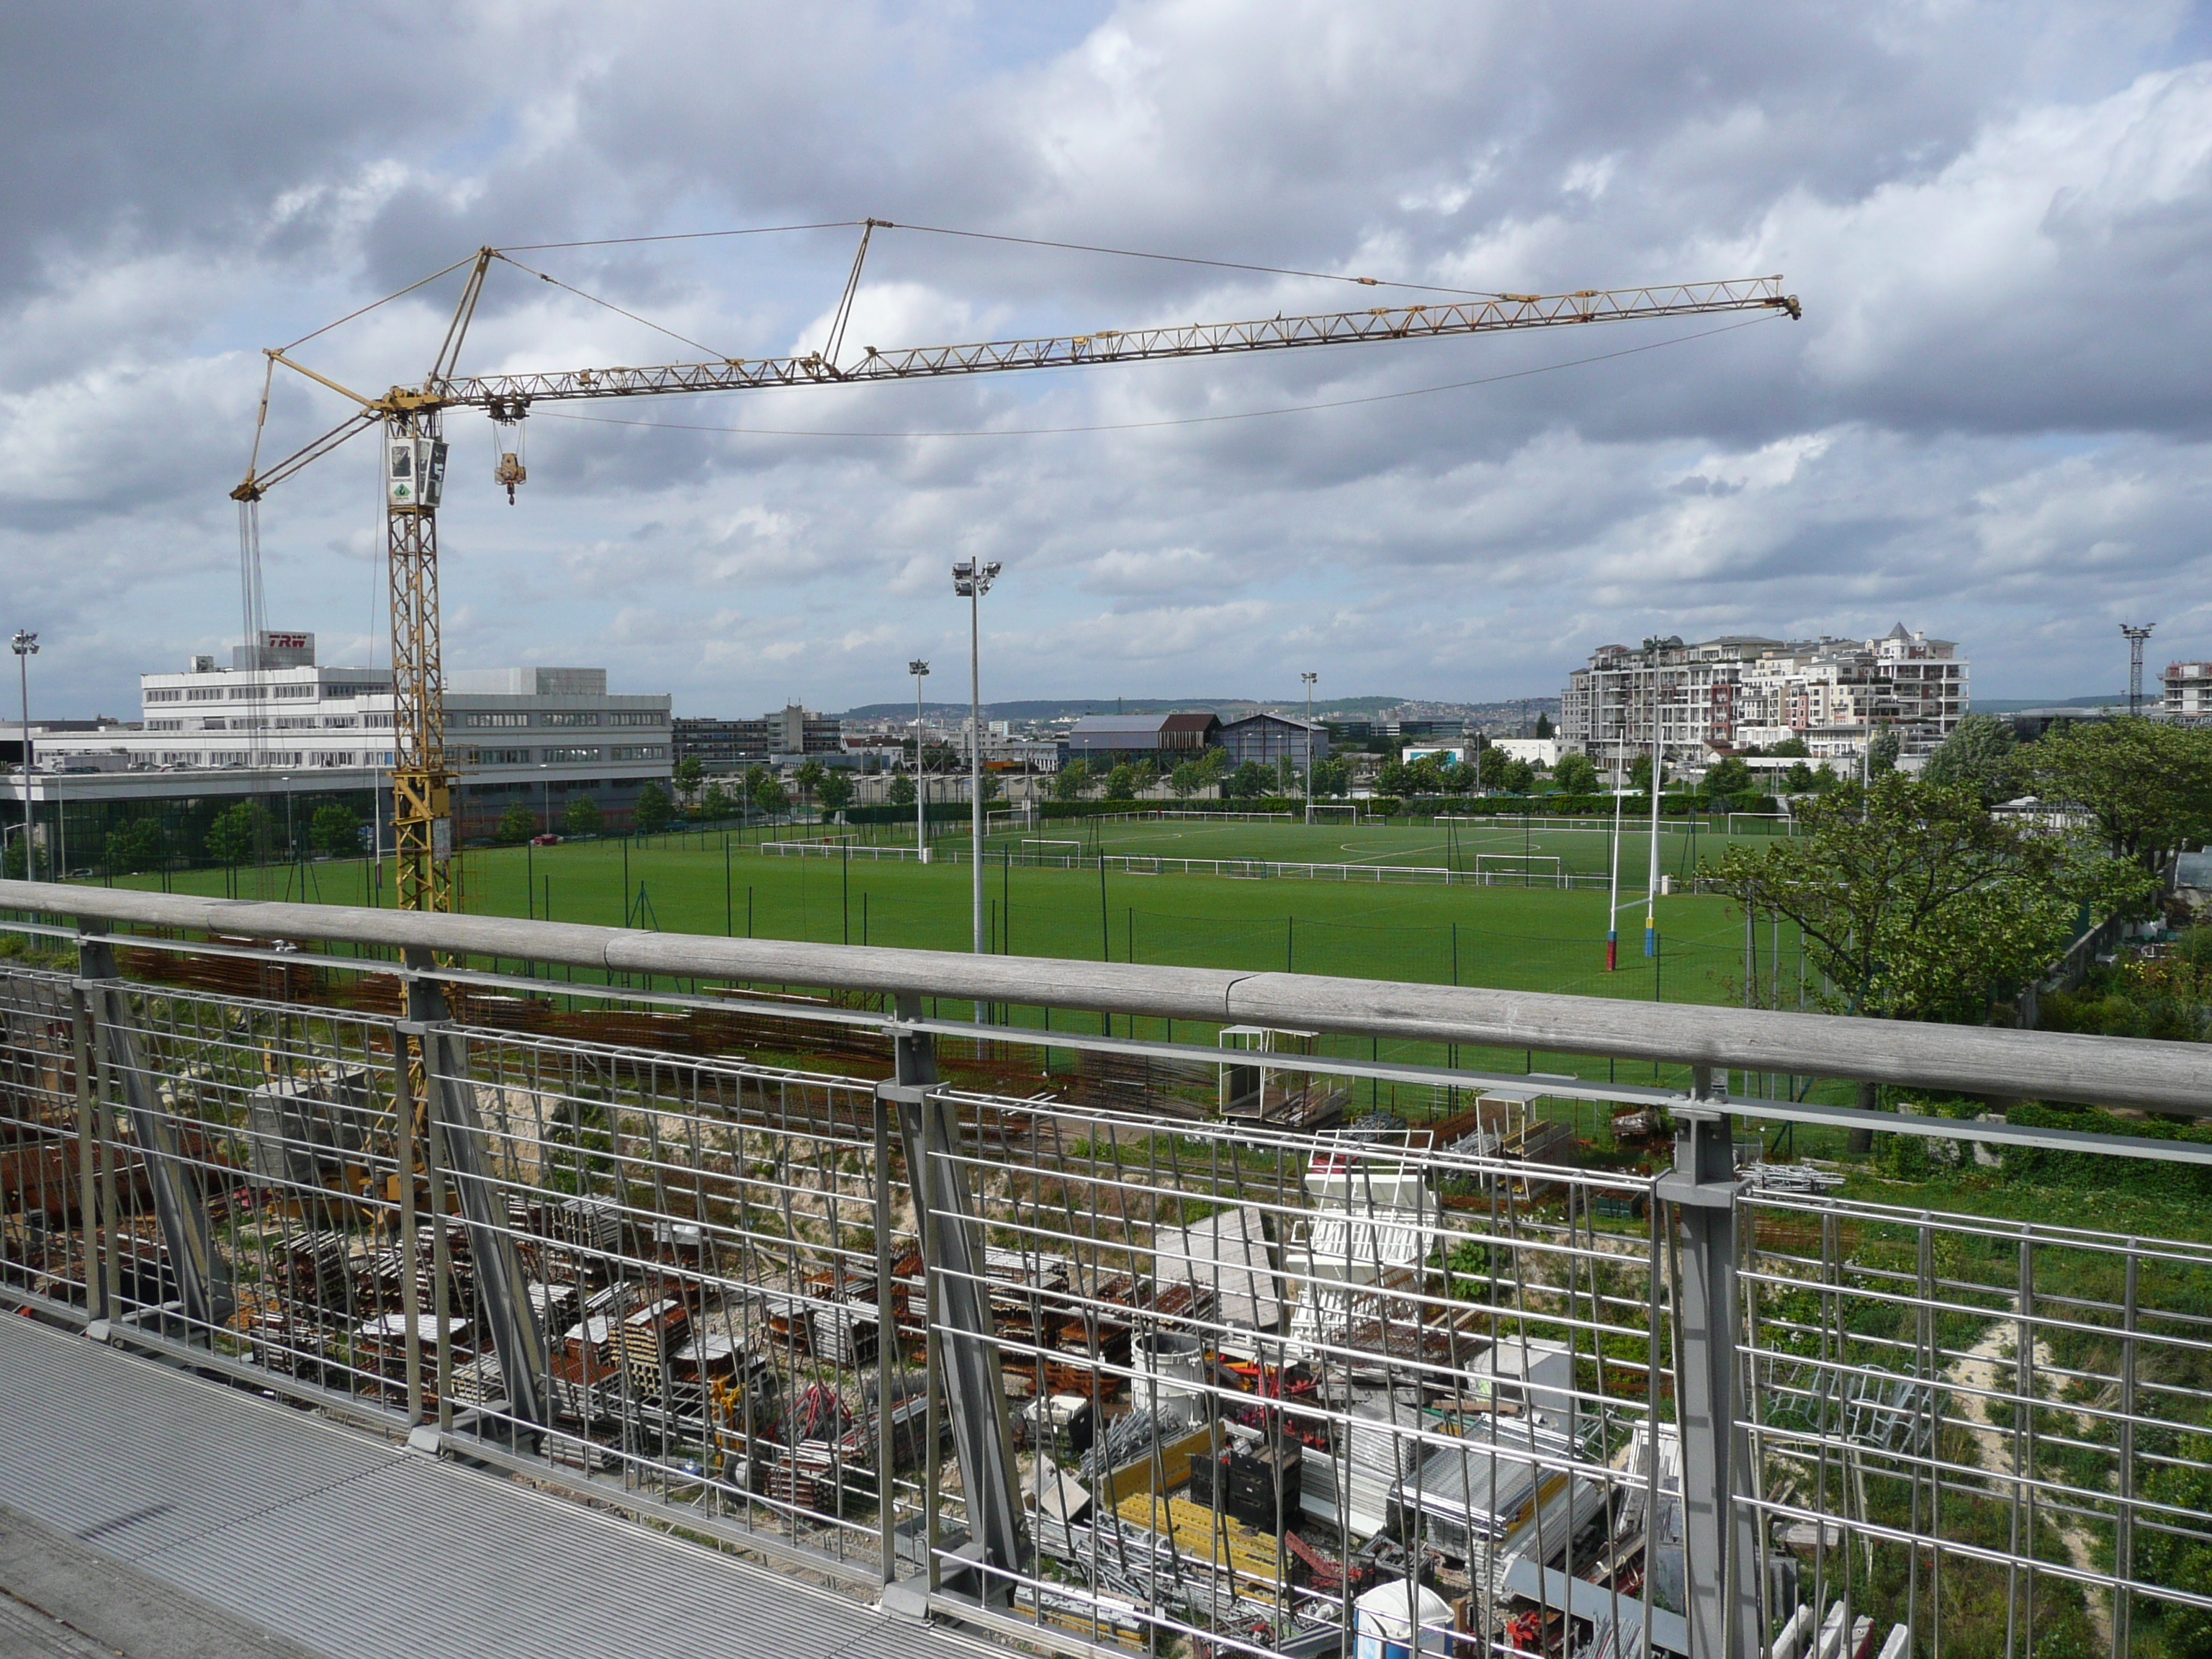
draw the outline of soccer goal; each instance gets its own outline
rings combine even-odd
[[[1332,803],[1308,802],[1305,810],[1305,822],[1309,824],[1340,823],[1358,823],[1361,808],[1355,803]]]
[[[1057,860],[1062,868],[1073,868],[1084,854],[1084,843],[1079,840],[1022,837],[1017,844],[1024,859],[1042,866],[1048,860]]]
[[[1567,885],[1561,856],[1554,854],[1477,853],[1474,856],[1474,872],[1480,884],[1495,884],[1517,878],[1525,884],[1542,883],[1559,886]]]
[[[1034,807],[1028,805],[1015,808],[987,810],[985,827],[987,836],[995,836],[1002,832],[1034,828]]]

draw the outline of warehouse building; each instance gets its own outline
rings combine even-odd
[[[1218,741],[1223,726],[1217,715],[1207,711],[1186,711],[1164,714],[1084,715],[1069,730],[1066,746],[1069,760],[1085,760],[1092,769],[1151,759],[1165,769],[1195,757]]]
[[[1250,762],[1273,768],[1286,760],[1299,769],[1328,758],[1330,750],[1328,730],[1320,724],[1271,713],[1261,713],[1222,724],[1218,740],[1232,767]]]

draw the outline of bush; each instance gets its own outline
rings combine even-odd
[[[565,834],[575,836],[596,836],[600,832],[603,822],[602,813],[594,798],[583,794],[568,801],[562,815],[562,824]]]

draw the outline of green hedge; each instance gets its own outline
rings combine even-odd
[[[842,809],[845,823],[854,825],[911,823],[915,817],[915,805],[909,804],[902,806],[886,805],[852,805]],[[928,823],[968,822],[971,816],[971,807],[968,802],[931,802],[925,809]],[[1002,810],[1004,803],[987,803],[987,811]]]
[[[2172,1197],[2212,1196],[2212,1170],[2203,1165],[2175,1164],[2149,1159],[2008,1146],[2002,1148],[2003,1179],[2008,1182],[2095,1190],[2123,1190]],[[2094,1108],[2047,1105],[2031,1102],[2011,1106],[2005,1116],[2009,1124],[2212,1145],[2212,1124],[2179,1124],[2154,1118],[2124,1120]]]
[[[1433,817],[1439,815],[1520,817],[1525,815],[1576,817],[1611,817],[1614,807],[1612,796],[1551,794],[1526,796],[1495,795],[1461,798],[1417,798],[1376,797],[1354,802],[1343,799],[1317,800],[1316,805],[1359,805],[1364,817]],[[1041,817],[1050,821],[1152,811],[1265,812],[1302,817],[1304,802],[1297,798],[1266,797],[1244,799],[1171,802],[1127,800],[1045,801],[1040,804]],[[1661,798],[1662,817],[1685,817],[1719,812],[1773,812],[1778,810],[1774,797],[1763,795],[1706,797],[1672,793]],[[1649,817],[1649,797],[1631,797],[1625,804],[1627,817]]]

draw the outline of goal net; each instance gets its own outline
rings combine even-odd
[[[1079,840],[1022,837],[1017,844],[1020,856],[1041,864],[1055,860],[1069,868],[1084,855],[1084,843]]]

